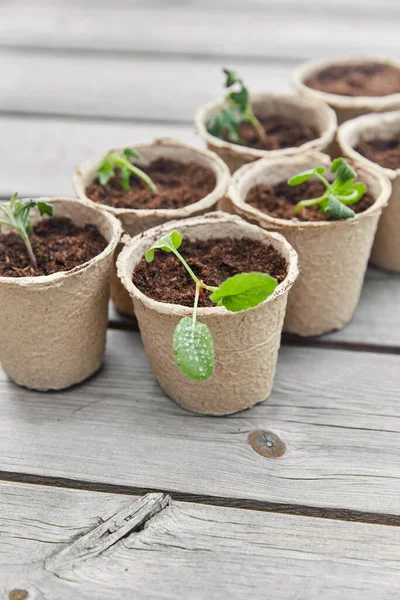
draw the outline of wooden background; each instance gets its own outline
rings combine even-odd
[[[281,600],[398,599],[400,591],[400,431],[399,408],[400,370],[400,276],[369,268],[359,308],[345,330],[311,341],[284,339],[273,394],[265,404],[229,418],[204,418],[185,412],[166,398],[153,379],[138,335],[112,311],[106,364],[102,372],[85,384],[63,393],[39,394],[15,387],[0,373],[0,597],[9,600],[131,599],[273,598]],[[195,109],[222,93],[222,65],[237,69],[251,88],[289,91],[292,68],[307,58],[349,54],[398,56],[400,5],[398,0],[227,0],[49,1],[0,1],[0,198],[7,198],[16,190],[21,195],[72,195],[71,171],[82,161],[113,147],[168,135],[201,146],[192,124]],[[277,435],[286,445],[286,453],[276,460],[255,452],[247,436],[259,430],[261,451],[268,454],[268,441]],[[158,496],[143,497],[149,491],[160,491]]]

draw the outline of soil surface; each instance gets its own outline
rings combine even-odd
[[[257,241],[247,238],[239,240],[227,238],[210,240],[192,241],[184,239],[179,251],[197,276],[208,285],[219,286],[225,279],[239,273],[254,272],[260,272],[267,273],[276,278],[279,283],[285,279],[288,267],[287,262],[272,245],[265,245]],[[144,257],[134,270],[132,279],[135,285],[145,294],[155,300],[188,306],[193,306],[195,291],[195,284],[179,260],[171,253],[156,250],[154,261],[147,264]],[[206,307],[215,306],[209,299],[210,293],[202,289],[198,306]]]
[[[356,97],[356,96],[373,97],[385,96],[400,92],[400,69],[393,66],[372,62],[363,64],[333,65],[314,74],[305,81],[306,85],[311,88],[333,94]]]
[[[153,181],[157,186],[157,191],[153,192],[149,187],[133,174],[130,179],[130,190],[124,190],[121,186],[121,181],[118,173],[107,185],[103,186],[97,180],[86,188],[86,195],[95,202],[116,208],[145,209],[177,209],[197,202],[213,191],[216,185],[216,177],[212,170],[194,162],[186,164],[174,160],[159,158],[142,169]]]
[[[244,146],[256,149],[265,150],[276,150],[293,147],[297,147],[309,141],[316,139],[319,135],[318,131],[313,127],[278,115],[263,117],[256,115],[263,127],[266,133],[266,140],[260,140],[256,130],[250,123],[242,123],[239,128],[239,136],[245,142]],[[229,141],[228,137],[224,137],[226,141]]]
[[[397,136],[389,139],[378,139],[367,141],[362,141],[356,146],[355,150],[371,161],[378,164],[383,167],[395,170],[400,168],[400,132]]]
[[[39,267],[36,271],[31,265],[26,246],[17,232],[0,234],[0,276],[19,277],[48,275],[60,271],[66,271],[83,264],[101,253],[108,244],[105,239],[94,225],[87,225],[83,227],[76,226],[69,218],[56,218],[50,219],[44,218],[34,228],[34,234],[29,238]]]
[[[297,215],[295,211],[295,206],[299,201],[307,199],[316,198],[324,193],[325,188],[321,182],[317,180],[310,180],[298,186],[289,186],[286,182],[282,182],[274,186],[270,186],[259,184],[251,188],[248,193],[246,198],[246,202],[259,210],[276,218],[290,220],[295,218],[301,221],[332,221],[336,219],[319,211],[317,206],[305,208]],[[355,204],[349,207],[357,213],[363,212],[374,203],[374,199],[369,195],[367,191],[361,199]]]

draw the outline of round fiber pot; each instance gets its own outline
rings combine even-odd
[[[344,123],[340,128],[338,136],[338,141],[343,154],[369,167],[375,168],[382,174],[388,177],[392,184],[392,191],[388,205],[384,209],[380,218],[370,258],[371,263],[385,269],[400,272],[400,169],[393,169],[385,168],[376,163],[371,161],[355,150],[360,142],[372,140],[389,139],[400,132],[400,111],[386,113],[365,115]]]
[[[156,139],[152,143],[142,144],[137,144],[133,147],[138,151],[140,158],[136,164],[142,168],[160,158],[172,159],[186,164],[193,162],[198,163],[212,170],[216,177],[216,185],[213,191],[199,201],[179,209],[127,209],[101,205],[105,209],[120,220],[125,233],[134,236],[148,229],[171,220],[181,219],[201,214],[215,209],[218,203],[224,199],[230,182],[230,174],[228,169],[221,159],[212,152],[191,147],[178,141],[170,139]],[[79,199],[98,205],[92,202],[85,194],[86,187],[96,179],[96,172],[105,154],[88,161],[76,169],[73,179],[76,193]],[[111,297],[117,309],[123,314],[129,316],[134,316],[132,303],[129,295],[119,281],[114,266],[111,284]],[[117,249],[117,255],[122,248],[122,245]],[[123,148],[118,148],[116,152],[122,152]]]
[[[255,115],[266,117],[272,115],[280,115],[287,118],[306,123],[316,129],[318,133],[318,137],[299,146],[270,151],[255,149],[225,141],[209,133],[206,126],[209,119],[219,113],[224,106],[224,98],[219,99],[204,106],[197,112],[195,121],[197,130],[206,143],[208,148],[218,154],[228,166],[232,173],[243,165],[264,158],[272,159],[289,155],[297,155],[312,150],[326,150],[335,137],[337,125],[335,114],[326,104],[318,100],[305,98],[295,95],[265,92],[251,94],[251,104]]]
[[[67,388],[84,380],[97,371],[102,364],[105,348],[110,277],[114,252],[122,234],[119,221],[104,211],[76,200],[60,198],[41,198],[53,204],[55,217],[67,217],[80,226],[91,224],[95,225],[108,243],[104,251],[89,261],[68,271],[61,271],[47,276],[27,277],[0,277],[0,327],[2,339],[0,346],[0,359],[3,368],[10,378],[19,385],[38,390],[55,390]]]
[[[303,222],[296,219],[288,220],[274,218],[245,202],[248,192],[256,184],[274,185],[287,180],[300,172],[318,165],[329,166],[329,156],[318,153],[310,153],[295,157],[288,157],[274,161],[262,161],[242,167],[234,176],[230,190],[231,209],[247,220],[266,229],[282,233],[299,254],[300,274],[289,295],[284,330],[301,336],[311,336],[320,335],[343,327],[351,318],[358,302],[375,232],[380,214],[390,195],[390,183],[385,176],[360,164],[355,165],[359,179],[365,182],[376,200],[370,208],[349,220]]]
[[[352,64],[362,65],[370,63],[380,63],[384,65],[389,65],[400,69],[400,62],[385,58],[368,58],[346,57],[348,58],[318,60],[305,63],[295,70],[293,76],[293,81],[295,89],[304,97],[321,100],[327,103],[335,110],[339,124],[364,114],[400,109],[400,93],[397,93],[384,96],[349,96],[330,93],[315,89],[307,85],[309,78],[330,67]]]
[[[117,263],[119,277],[132,298],[146,352],[152,369],[160,385],[169,396],[184,408],[197,413],[215,415],[227,415],[250,407],[265,400],[271,392],[275,372],[280,339],[288,293],[297,275],[297,254],[282,236],[268,232],[247,223],[238,217],[220,212],[214,213],[156,227],[132,239],[120,254]],[[174,229],[178,229],[183,236],[192,240],[226,237],[240,239],[250,237],[268,245],[272,244],[288,261],[288,275],[265,302],[244,312],[233,313],[222,307],[198,308],[198,320],[208,325],[213,336],[215,349],[215,371],[208,381],[194,381],[183,375],[175,363],[172,347],[173,332],[181,318],[192,314],[192,308],[174,304],[158,302],[143,294],[132,282],[132,272],[153,242]]]

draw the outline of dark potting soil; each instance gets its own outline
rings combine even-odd
[[[260,140],[256,130],[250,123],[242,123],[239,128],[239,136],[245,142],[244,146],[256,149],[265,150],[275,150],[299,146],[309,141],[316,139],[319,135],[318,131],[313,127],[301,123],[294,120],[277,115],[263,117],[256,115],[263,127],[266,133],[266,140]],[[228,136],[224,139],[229,142]]]
[[[177,209],[197,202],[212,192],[216,185],[216,177],[212,170],[194,162],[186,164],[173,160],[161,158],[154,161],[142,169],[153,181],[157,187],[157,191],[153,192],[147,185],[138,178],[132,175],[130,179],[130,190],[124,190],[121,186],[121,180],[119,174],[112,178],[107,185],[103,186],[97,180],[86,188],[86,195],[95,202],[117,208],[146,209]]]
[[[398,135],[389,139],[378,139],[367,141],[362,141],[356,146],[355,150],[371,161],[378,164],[383,167],[395,170],[400,168],[400,134],[396,134]]]
[[[108,244],[105,239],[94,225],[87,225],[83,227],[76,226],[69,218],[56,218],[50,219],[44,218],[34,228],[34,234],[29,238],[37,261],[38,269],[34,269],[31,265],[26,247],[18,233],[14,232],[0,234],[0,276],[20,277],[48,275],[60,271],[66,271],[83,264],[101,253]]]
[[[265,245],[255,240],[246,238],[239,241],[231,238],[220,238],[222,239],[195,241],[183,240],[179,251],[197,276],[207,284],[213,286],[218,286],[227,278],[239,273],[254,272],[260,272],[267,273],[276,278],[279,283],[285,279],[288,267],[286,259],[271,245]],[[183,266],[173,254],[160,251],[156,251],[154,261],[147,264],[144,258],[135,268],[132,278],[136,286],[146,295],[158,301],[184,305],[193,306],[195,291],[194,283]],[[209,299],[209,292],[202,289],[198,305],[203,307],[216,306]]]
[[[299,201],[307,199],[316,198],[324,193],[325,188],[321,182],[317,180],[310,180],[298,186],[289,186],[285,181],[273,186],[258,184],[250,189],[246,198],[246,202],[259,210],[276,218],[290,220],[296,218],[301,221],[330,221],[337,220],[331,216],[320,212],[317,206],[303,208],[299,214],[295,214],[295,206]],[[375,201],[367,191],[362,198],[355,204],[350,207],[357,213],[361,213],[371,206]]]
[[[332,65],[310,76],[305,82],[308,87],[325,92],[345,96],[363,96],[372,97],[385,96],[400,92],[400,69],[393,66],[374,62],[360,64]]]

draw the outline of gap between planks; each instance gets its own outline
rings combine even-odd
[[[331,339],[327,340],[322,337],[314,338],[305,338],[287,333],[283,333],[282,338],[282,345],[312,348],[318,348],[324,350],[343,350],[353,352],[364,352],[381,354],[400,355],[400,346],[390,345],[385,345],[370,343],[361,343],[344,341]],[[115,330],[132,331],[138,331],[137,321],[122,317],[119,319],[110,319],[108,325],[109,329]]]
[[[159,493],[169,496],[172,500],[190,503],[263,512],[267,512],[325,519],[400,527],[400,515],[384,513],[377,513],[347,509],[301,505],[217,496],[141,487],[87,481],[62,477],[44,476],[24,473],[0,471],[0,481],[88,491],[124,495],[142,496],[149,493]]]

